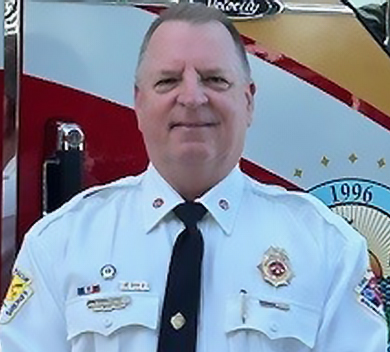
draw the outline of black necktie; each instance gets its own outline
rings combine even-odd
[[[201,275],[201,267],[203,255],[203,239],[201,233],[196,225],[206,213],[206,209],[202,204],[193,202],[186,202],[179,205],[173,210],[175,214],[185,225],[185,229],[181,232],[177,238],[173,248],[167,281],[160,325],[160,329],[157,352],[196,352],[197,327],[200,299]]]

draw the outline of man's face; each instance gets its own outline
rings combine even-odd
[[[160,25],[151,38],[139,70],[138,81],[135,91],[135,107],[150,159],[157,168],[176,165],[203,166],[207,164],[231,170],[238,161],[242,152],[246,130],[252,119],[254,86],[245,79],[244,72],[232,38],[226,28],[218,22],[197,25],[179,21],[167,21]]]

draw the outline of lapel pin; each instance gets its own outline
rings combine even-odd
[[[109,264],[105,265],[101,268],[100,273],[104,280],[110,280],[114,278],[116,274],[116,269],[112,264]]]
[[[271,246],[264,255],[263,261],[257,266],[262,274],[264,280],[273,286],[277,287],[282,286],[289,285],[294,275],[292,271],[290,261],[287,254],[285,250],[280,248],[274,247]]]
[[[164,203],[164,200],[161,198],[156,198],[153,202],[152,204],[153,208],[157,209],[161,207]]]
[[[150,291],[150,288],[148,283],[144,281],[140,281],[128,282],[123,281],[121,282],[120,283],[120,289],[121,291],[134,292],[146,292]]]
[[[272,302],[263,300],[259,300],[260,305],[266,308],[275,308],[281,310],[286,311],[290,310],[290,305],[285,303],[277,302]]]
[[[77,294],[80,296],[87,295],[97,293],[101,292],[100,291],[100,285],[98,284],[94,285],[91,285],[77,288]]]
[[[131,302],[131,301],[130,297],[112,297],[108,298],[102,298],[89,300],[87,303],[87,308],[90,309],[95,312],[110,312],[114,310],[120,310],[126,308]]]

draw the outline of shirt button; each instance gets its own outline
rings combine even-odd
[[[103,322],[105,327],[105,328],[109,328],[113,325],[113,321],[111,319],[107,318],[106,319],[105,318]]]
[[[152,206],[156,209],[161,207],[164,203],[164,200],[161,198],[156,198],[153,202]]]
[[[219,203],[220,208],[226,211],[227,210],[229,209],[229,202],[225,199],[220,199],[218,205]]]
[[[277,323],[272,323],[270,327],[270,330],[274,333],[276,333],[278,331],[278,327]]]

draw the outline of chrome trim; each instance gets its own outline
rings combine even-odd
[[[74,123],[63,123],[59,122],[57,125],[57,150],[61,150],[66,151],[71,150],[75,150],[84,151],[84,143],[85,137],[83,132],[79,125]]]
[[[320,14],[333,14],[350,15],[354,14],[352,10],[348,7],[344,5],[319,4],[295,3],[290,3],[286,2],[288,3],[284,3],[285,7],[285,13],[297,13]]]

